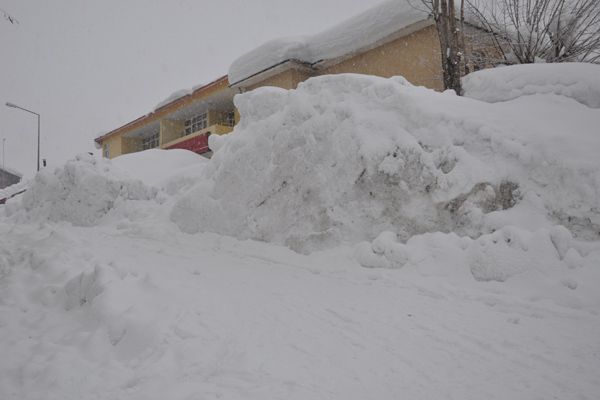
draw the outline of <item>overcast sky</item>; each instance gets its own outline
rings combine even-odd
[[[234,58],[273,38],[315,33],[377,4],[383,0],[76,0],[0,0],[0,8],[15,17],[20,23],[14,25],[0,18],[0,48],[1,52],[0,87],[0,152],[3,138],[6,138],[6,165],[30,177],[35,172],[36,160],[37,121],[35,116],[3,105],[10,102],[40,113],[42,117],[42,156],[52,168],[81,152],[94,151],[93,138],[151,111],[155,105],[175,91],[208,82],[225,74]]]

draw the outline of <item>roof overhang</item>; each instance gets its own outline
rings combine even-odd
[[[162,118],[177,112],[188,107],[199,100],[206,98],[222,90],[230,91],[227,74],[208,84],[196,89],[191,93],[176,99],[158,108],[152,112],[136,119],[116,129],[93,139],[96,143],[100,144],[111,136],[141,130],[147,125],[158,122]]]
[[[368,51],[426,28],[436,24],[432,18],[427,18],[407,26],[385,37],[351,52],[335,58],[319,60],[315,62],[311,63],[296,59],[287,59],[236,82],[229,85],[233,88],[238,89],[252,86],[261,82],[271,77],[291,69],[294,69],[309,72],[318,72],[318,71],[340,63],[357,55]]]
[[[237,89],[251,86],[288,70],[294,70],[314,72],[311,64],[297,59],[287,59],[254,74],[248,77],[231,84],[230,85],[231,88]]]
[[[435,25],[435,21],[430,17],[407,26],[366,46],[364,46],[353,51],[336,58],[320,60],[310,65],[315,69],[318,70],[327,68],[352,58],[360,54],[371,50],[404,37],[408,36],[413,33],[420,31],[430,26]]]

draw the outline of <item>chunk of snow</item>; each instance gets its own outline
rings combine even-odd
[[[591,108],[600,108],[600,65],[588,63],[551,63],[547,64],[528,64],[498,67],[493,69],[485,69],[469,74],[463,78],[464,96],[488,102],[501,102],[515,99],[523,96],[545,94],[553,94],[568,97]]]
[[[41,170],[30,183],[28,188],[18,202],[9,202],[6,210],[8,215],[12,215],[20,221],[65,221],[80,226],[89,226],[97,224],[100,220],[120,203],[136,200],[150,200],[156,197],[157,190],[147,186],[138,180],[134,180],[114,169],[108,160],[94,158],[87,154],[81,154],[53,172],[47,169]]]

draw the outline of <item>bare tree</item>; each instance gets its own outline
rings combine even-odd
[[[600,0],[497,0],[493,1],[477,0],[467,0],[468,8],[476,23],[495,36],[495,45],[505,57],[507,62],[532,63],[539,59],[549,62],[578,61],[600,61]]]
[[[462,92],[461,77],[464,73],[464,50],[465,46],[463,30],[464,26],[464,0],[459,0],[460,4],[457,16],[457,9],[454,0],[420,0],[420,2],[431,15],[435,22],[440,43],[443,77],[444,89],[453,89],[459,96]]]
[[[17,24],[19,23],[17,19],[12,16],[2,9],[0,7],[0,14],[7,20],[12,24]]]

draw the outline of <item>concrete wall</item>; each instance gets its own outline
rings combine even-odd
[[[423,29],[347,59],[339,63],[321,70],[320,74],[355,73],[374,75],[388,78],[397,75],[402,75],[414,85],[419,85],[438,90],[443,90],[443,81],[441,65],[441,55],[439,41],[435,26],[430,26]]]

